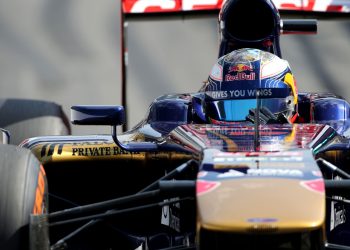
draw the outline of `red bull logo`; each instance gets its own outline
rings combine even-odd
[[[225,77],[225,81],[230,81],[247,80],[254,80],[256,79],[255,74],[255,72],[249,73],[251,74],[247,74],[244,72],[239,72],[235,75],[226,75]]]
[[[253,67],[249,65],[241,64],[236,64],[238,65],[231,66],[229,69],[229,73],[234,72],[250,71],[253,71]]]

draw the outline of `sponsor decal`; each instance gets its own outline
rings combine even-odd
[[[285,132],[283,132],[271,130],[261,130],[260,135],[263,136],[286,136],[290,134],[291,133]],[[229,135],[236,136],[253,135],[255,135],[255,132],[253,131],[233,131],[229,133]]]
[[[122,0],[122,8],[124,13],[137,13],[172,12],[188,11],[199,10],[205,10],[212,9],[210,10],[220,9],[224,1],[222,0]],[[350,4],[344,1],[333,1],[315,0],[311,1],[295,0],[272,0],[278,9],[287,10],[313,11],[334,12],[350,12]]]
[[[234,72],[250,71],[253,71],[253,67],[252,67],[249,65],[242,64],[239,64],[229,67],[229,71],[228,71],[229,73]]]
[[[285,177],[298,178],[302,178],[304,175],[303,171],[296,169],[273,168],[261,168],[259,169],[251,168],[246,170],[246,173],[237,170],[231,169],[226,172],[217,175],[218,178],[225,178],[244,177]],[[318,190],[317,188],[322,188],[318,186],[315,186],[319,183],[307,183],[312,187],[308,187],[308,188]],[[246,166],[238,165],[234,167],[240,168],[239,167],[247,168]]]
[[[202,126],[198,128],[201,131],[231,131],[232,129],[232,127],[213,126]],[[239,123],[236,125],[239,125],[237,129],[238,131],[245,130],[250,131],[254,131],[252,130],[254,129],[249,126],[245,126]]]
[[[303,173],[301,170],[295,169],[278,169],[270,168],[272,169],[265,168],[267,169],[248,169],[247,171],[247,175],[250,176],[278,176],[299,177],[303,177]]]
[[[123,0],[123,11],[126,13],[137,13],[160,12],[169,12],[186,11],[197,10],[214,9],[218,9],[222,7],[223,0]]]
[[[217,177],[220,178],[227,178],[238,177],[242,177],[246,175],[242,172],[236,170],[230,169],[230,170],[224,173],[220,174],[219,173]]]
[[[181,11],[181,4],[179,1],[173,0],[123,0],[123,11],[126,13],[141,13],[154,12],[175,11]]]
[[[343,206],[343,202],[332,201],[331,203],[331,207],[330,224],[330,231],[334,230],[336,227],[346,222],[346,210],[344,204]]]
[[[60,155],[62,154],[62,151],[64,144],[58,143],[53,143],[51,144],[44,144],[41,149],[41,157],[48,156],[48,157],[53,155],[55,151],[57,145],[57,154]]]
[[[215,99],[224,99],[228,97],[228,91],[207,91],[206,94],[212,98]]]
[[[244,72],[239,72],[235,75],[231,75],[229,74],[225,76],[225,81],[229,81],[246,80],[254,80],[256,79],[256,75],[255,72],[253,72],[249,74],[248,74]]]
[[[345,205],[344,205],[346,201],[343,197],[339,196],[332,196],[333,201],[331,202],[331,206],[330,225],[330,232],[338,226],[345,223],[346,221],[346,210]],[[342,178],[340,176],[336,175],[331,177],[335,180],[341,180]]]
[[[264,162],[301,162],[303,161],[303,157],[297,156],[276,157],[272,156],[272,157],[255,156],[247,157],[241,156],[243,157],[236,156],[238,157],[214,157],[213,160],[214,163],[234,163],[253,162],[257,162],[255,161]]]
[[[129,152],[122,149],[116,146],[96,146],[99,145],[93,146],[91,146],[96,144],[94,144],[84,144],[77,146],[72,145],[74,146],[71,148],[71,155],[74,156],[110,156],[119,155],[136,154],[140,154],[140,152]],[[64,145],[65,146],[71,146],[71,144],[56,143],[53,143],[49,144],[44,144],[41,149],[40,152],[40,156],[43,157],[49,157],[54,155],[54,154],[58,155],[62,155]]]
[[[197,180],[196,183],[196,191],[197,195],[201,195],[212,191],[218,187],[222,183],[215,181]]]
[[[268,156],[272,157],[272,156],[276,157],[291,156],[302,156],[303,154],[302,152],[298,151],[286,151],[282,152],[220,152],[214,155],[217,156],[225,157],[228,156],[240,156],[245,157],[245,156],[250,157],[257,156],[255,157],[262,156]]]
[[[162,207],[161,224],[169,227],[178,232],[180,232],[180,203],[177,202],[169,205],[166,205]],[[168,201],[175,201],[179,199],[177,198],[173,198],[169,200],[168,199],[164,200],[165,202]]]
[[[258,167],[261,168],[269,167],[267,168],[281,168],[282,165],[284,168],[293,169],[304,169],[306,165],[302,162],[297,163],[295,162],[285,162],[281,163],[280,161],[273,162],[273,161],[266,162],[260,161],[252,161],[250,162],[231,163],[217,164],[213,165],[213,169],[216,170],[239,169],[239,170]]]
[[[225,99],[244,98],[255,98],[257,94],[257,90],[255,89],[236,89],[236,90],[216,91],[207,91],[206,94],[207,95],[214,99]],[[260,97],[268,97],[272,96],[272,89],[262,89],[258,92]]]
[[[131,154],[131,152],[126,151],[116,146],[112,147],[90,147],[80,148],[82,147],[77,148],[73,147],[72,150],[72,156],[110,156],[114,155]],[[135,154],[134,151],[133,154]]]
[[[247,222],[256,223],[271,223],[276,222],[279,220],[276,218],[251,218],[247,219]]]

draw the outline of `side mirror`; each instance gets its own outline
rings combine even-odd
[[[76,106],[71,106],[71,120],[72,124],[81,125],[108,125],[112,126],[112,137],[117,146],[124,150],[132,152],[156,152],[160,150],[168,151],[189,152],[181,147],[177,145],[162,144],[155,142],[130,142],[126,144],[119,141],[117,137],[117,125],[123,125],[125,121],[125,112],[123,106],[104,106],[82,105]]]
[[[125,112],[123,106],[113,106],[81,105],[71,106],[71,123],[77,125],[108,125],[112,126],[112,137],[115,143],[121,148],[128,151],[136,151],[134,147],[130,147],[129,145],[125,145],[120,142],[117,137],[117,128],[115,128],[119,125],[123,125],[125,121]]]
[[[104,106],[83,105],[71,106],[71,120],[72,124],[79,125],[109,125],[114,126],[123,125],[125,122],[125,112],[123,106]]]

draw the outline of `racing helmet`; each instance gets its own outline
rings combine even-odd
[[[250,112],[258,107],[266,109],[270,111],[275,115],[283,115],[290,123],[294,122],[297,116],[297,101],[298,97],[296,84],[288,62],[269,52],[264,51],[257,49],[245,48],[230,52],[230,53],[221,57],[213,67],[207,81],[201,89],[202,97],[202,111],[205,115],[207,122],[218,124],[230,122],[238,122],[245,121]]]

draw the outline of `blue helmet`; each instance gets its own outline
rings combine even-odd
[[[245,121],[250,109],[256,108],[259,104],[261,108],[266,108],[274,114],[277,115],[281,113],[292,122],[296,118],[297,110],[297,90],[294,79],[288,62],[271,53],[262,50],[245,48],[233,51],[230,53],[221,57],[213,67],[207,81],[200,91],[203,96],[202,110],[209,122],[214,123]]]

